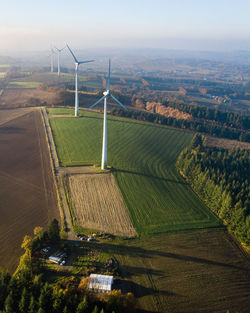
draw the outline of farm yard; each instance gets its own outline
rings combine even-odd
[[[133,225],[139,235],[193,229],[215,227],[221,226],[221,222],[216,218],[195,194],[175,169],[175,163],[179,154],[192,138],[192,133],[141,122],[109,116],[108,121],[108,163],[112,168],[113,173],[126,205]],[[50,121],[61,165],[68,166],[100,164],[101,154],[102,126],[102,115],[94,113],[82,112],[83,117],[78,119],[67,117],[51,117]],[[55,109],[47,109],[51,113],[55,114]]]
[[[49,221],[55,218],[59,219],[59,212],[57,204],[56,192],[52,175],[48,149],[43,125],[40,110],[34,109],[1,110],[0,119],[0,148],[1,152],[0,157],[0,196],[1,200],[0,205],[0,213],[1,217],[0,230],[1,234],[0,239],[0,266],[12,272],[16,269],[22,252],[21,245],[24,235],[32,234],[34,227],[39,226],[47,227]]]
[[[222,229],[213,230],[198,230],[190,232],[182,232],[178,234],[160,234],[132,240],[126,240],[119,238],[112,240],[97,239],[99,241],[86,242],[78,241],[77,245],[72,244],[66,266],[48,265],[46,275],[50,281],[56,281],[63,277],[71,275],[88,275],[93,272],[107,274],[107,260],[114,259],[116,265],[114,274],[116,281],[116,286],[126,292],[133,292],[138,300],[138,313],[170,313],[183,312],[187,313],[202,312],[206,313],[217,312],[248,312],[250,287],[249,282],[249,263],[230,236]]]
[[[104,231],[113,234],[117,236],[134,237],[136,233],[132,225],[125,205],[122,199],[114,178],[111,173],[100,173],[96,174],[69,175],[68,181],[71,198],[73,210],[75,217],[75,221],[77,225],[89,229],[94,229],[100,231]]]

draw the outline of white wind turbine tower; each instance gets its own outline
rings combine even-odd
[[[51,54],[49,55],[51,59],[51,72],[52,74],[54,70],[53,67],[53,55],[55,54],[55,50],[54,52],[53,48],[51,48]]]
[[[106,89],[103,93],[104,96],[101,98],[95,103],[88,108],[90,109],[94,107],[103,100],[104,100],[104,112],[103,131],[103,139],[102,152],[102,156],[101,169],[107,169],[107,99],[109,96],[123,108],[126,110],[128,110],[122,103],[113,96],[110,90],[110,78],[111,62],[109,58],[109,69],[107,82]]]
[[[78,90],[78,68],[80,64],[89,63],[89,62],[93,62],[96,60],[79,61],[77,59],[72,51],[68,45],[67,46],[75,61],[75,117],[78,117],[79,113],[79,107]]]
[[[57,47],[54,48],[57,50],[58,64],[58,76],[60,76],[60,56],[61,50],[62,52],[65,48],[64,46],[62,49],[58,49]]]

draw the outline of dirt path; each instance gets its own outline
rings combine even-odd
[[[51,130],[48,119],[47,113],[44,107],[41,108],[47,135],[48,141],[50,147],[50,151],[52,159],[54,170],[56,182],[58,187],[59,197],[61,200],[62,207],[63,211],[63,214],[65,218],[65,224],[69,240],[73,240],[75,237],[73,230],[73,227],[70,214],[69,208],[66,200],[62,179],[64,172],[59,166],[59,161],[57,155],[56,149],[53,138]]]

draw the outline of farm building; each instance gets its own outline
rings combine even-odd
[[[49,260],[54,263],[59,264],[61,261],[62,260],[61,257],[55,256],[54,257],[53,255],[49,257]]]
[[[50,256],[49,255],[49,260],[54,263],[59,264],[65,264],[65,262],[63,263],[61,262],[65,261],[66,257],[67,257],[66,253],[57,251],[57,252]]]
[[[97,274],[91,274],[89,278],[89,289],[96,292],[108,292],[112,290],[112,285],[114,280],[112,276]]]

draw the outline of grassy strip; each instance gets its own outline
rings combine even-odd
[[[8,86],[8,88],[35,88],[41,84],[42,83],[36,82],[23,82],[13,81],[15,82],[10,82]]]

